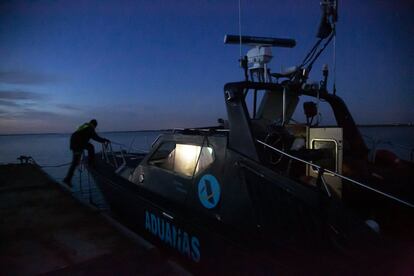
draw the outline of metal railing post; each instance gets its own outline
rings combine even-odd
[[[113,158],[114,162],[114,163],[115,168],[118,168],[118,163],[116,159],[116,157],[113,151],[112,145],[113,144],[109,143],[110,152]]]
[[[319,168],[317,169],[318,173],[317,180],[317,185],[320,189],[323,186],[329,198],[330,196],[331,198],[331,194],[328,187],[326,182],[323,176],[323,175],[325,171],[323,168]]]
[[[109,163],[108,153],[107,150],[108,152],[107,146],[106,144],[102,144],[103,153],[105,162],[108,163]]]

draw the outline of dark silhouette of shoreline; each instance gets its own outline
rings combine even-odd
[[[389,123],[385,124],[359,124],[356,126],[361,127],[414,127],[414,123]]]

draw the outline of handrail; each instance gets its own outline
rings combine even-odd
[[[102,146],[102,156],[106,163],[112,164],[109,156],[108,155],[109,152],[113,159],[113,165],[117,168],[119,167],[118,164],[117,160],[112,148],[112,144],[110,142],[108,143],[103,143]]]
[[[107,150],[108,152],[107,146],[104,142],[102,145],[102,159],[104,159],[108,164],[109,162],[109,160]]]
[[[356,185],[372,191],[386,197],[396,201],[405,205],[409,207],[414,208],[414,204],[411,203],[398,198],[394,196],[376,189],[369,186],[360,182],[347,177],[327,169],[325,169],[313,163],[299,158],[289,154],[272,146],[267,144],[264,142],[257,139],[256,140],[256,141],[264,146],[269,148],[279,153],[297,161],[304,163],[311,166],[317,170],[319,172],[321,171],[329,173],[334,175],[340,178],[348,181]]]
[[[135,148],[137,147],[132,147],[132,143],[129,147],[128,151],[125,152],[128,154],[132,151],[129,150],[132,149],[138,152],[145,153],[149,152],[148,151],[143,149]],[[109,143],[119,146],[120,150],[121,149],[125,148],[124,149],[128,148],[128,146],[124,144],[115,142],[113,141],[112,141]]]
[[[155,147],[154,146],[162,136],[160,133],[153,142],[152,141],[151,148]]]
[[[108,142],[110,143],[108,143],[111,154],[112,155],[115,167],[118,168],[118,163],[115,155],[113,151],[112,144],[113,143]]]
[[[126,166],[126,154],[128,157],[129,153],[127,153],[123,147],[127,147],[123,144],[122,144],[115,142],[110,142],[108,143],[103,143],[102,146],[102,156],[101,158],[107,163],[114,167],[119,171]],[[114,152],[112,146],[112,144],[119,146],[120,150],[119,151],[122,162],[123,163],[119,164],[119,160],[116,158],[120,156],[116,154],[119,152]],[[141,149],[136,149],[139,151],[144,152],[142,153],[146,153],[148,152]]]

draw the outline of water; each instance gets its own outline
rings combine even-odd
[[[69,142],[70,134],[38,134],[36,135],[0,135],[0,163],[14,163],[18,162],[17,158],[21,155],[32,156],[37,163],[44,166],[62,164],[67,163],[71,161],[71,152],[69,149]],[[410,155],[410,149],[414,149],[414,127],[362,127],[360,130],[369,147],[376,143],[377,149],[382,148],[389,149],[395,152],[402,158],[409,159]],[[161,133],[160,131],[142,132],[139,131],[135,132],[117,132],[101,133],[101,136],[119,144],[123,144],[123,149],[137,152],[144,151],[148,151],[152,143]],[[57,180],[62,180],[68,168],[44,168],[48,173]],[[92,141],[95,146],[95,151],[101,151],[101,145]],[[114,144],[114,151],[121,147]]]
[[[12,135],[0,136],[0,163],[14,163],[18,162],[17,158],[21,155],[31,156],[40,166],[51,166],[69,163],[72,157],[69,147],[70,134],[40,134],[38,135]],[[414,148],[414,127],[364,127],[360,129],[370,149],[375,144],[377,149],[383,148],[391,150],[404,159],[410,159],[410,153]],[[151,132],[127,132],[103,133],[100,135],[119,144],[124,144],[123,149],[137,152],[144,151],[148,151],[152,143],[158,136],[162,132],[156,131]],[[97,205],[101,206],[105,206],[101,194],[92,179],[88,179],[87,172],[78,171],[74,176],[72,183],[74,184],[73,191],[76,196],[83,200],[90,200],[90,195],[89,190],[94,191],[93,198]],[[66,174],[68,166],[60,167],[44,167],[44,170],[52,177],[58,181],[62,180]],[[99,143],[94,143],[96,151],[100,151],[101,147]],[[118,150],[120,146],[114,144],[114,150]]]
[[[65,176],[69,167],[67,164],[71,162],[72,156],[69,146],[70,134],[39,134],[35,135],[8,135],[0,136],[0,163],[18,163],[17,158],[21,155],[30,156],[53,178],[59,182],[61,182]],[[154,131],[146,132],[128,132],[102,133],[101,136],[124,146],[117,145],[113,145],[114,150],[122,149],[134,152],[147,152],[151,146],[152,142],[162,133],[158,131]],[[93,180],[83,168],[79,167],[72,180],[73,187],[72,191],[75,196],[83,201],[90,202],[92,200],[97,207],[103,209],[107,207],[101,193]],[[92,141],[97,152],[101,150],[101,145]]]
[[[8,135],[0,136],[0,163],[14,163],[18,162],[17,158],[21,155],[31,156],[39,165],[44,166],[54,165],[67,163],[71,161],[72,155],[69,146],[70,134],[37,134],[35,135]],[[148,151],[152,143],[161,132],[154,131],[152,132],[127,132],[105,133],[99,135],[119,144],[123,144],[123,149],[137,152],[144,151]],[[51,175],[59,180],[65,176],[56,172],[62,171],[61,167],[56,170],[51,168],[46,168]],[[100,143],[96,143],[91,140],[95,147],[95,151],[100,151],[101,147]],[[114,144],[114,151],[121,147]]]
[[[406,160],[410,160],[413,156],[414,152],[414,127],[361,127],[360,130],[366,142],[367,145],[371,150],[374,146],[377,149],[385,149],[390,150],[395,153],[401,158]]]

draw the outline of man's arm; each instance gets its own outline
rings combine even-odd
[[[92,134],[91,138],[96,141],[102,143],[106,143],[111,141],[105,138],[103,138],[98,135],[97,134],[93,128],[92,129]]]

